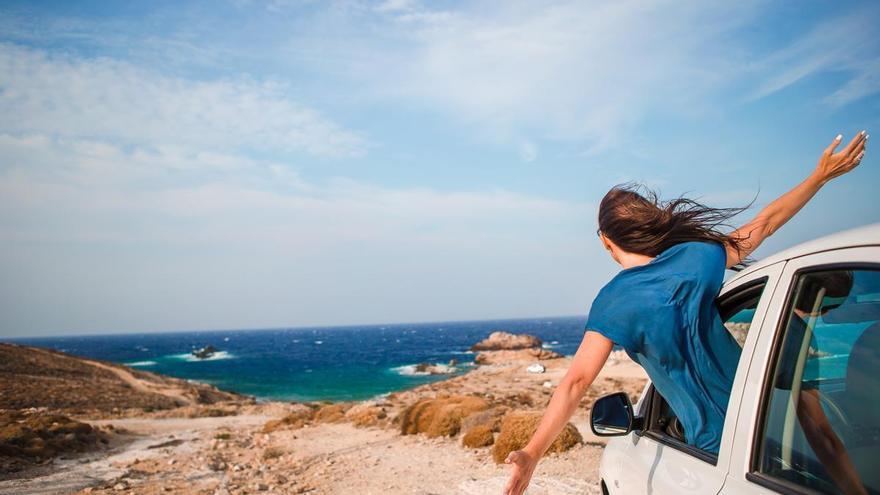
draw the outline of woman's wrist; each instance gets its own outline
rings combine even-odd
[[[531,445],[526,445],[522,450],[528,454],[532,459],[535,463],[541,457],[542,453],[539,448]]]
[[[823,173],[817,168],[813,172],[806,180],[806,182],[818,189],[827,183],[830,179]]]

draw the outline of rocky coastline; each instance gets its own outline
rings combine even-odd
[[[500,463],[509,451],[523,446],[540,420],[544,407],[570,364],[570,359],[544,347],[535,336],[495,332],[473,346],[476,366],[465,373],[363,402],[259,402],[207,386],[41,349],[0,345],[0,493],[224,493],[499,493],[510,467]],[[589,408],[598,396],[622,390],[636,397],[645,383],[644,372],[621,353],[616,352],[540,465],[532,486],[535,493],[597,493],[596,469],[603,442],[589,433]],[[458,363],[426,364],[419,372],[441,374]],[[36,395],[34,386],[48,391]]]

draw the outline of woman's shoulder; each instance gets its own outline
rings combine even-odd
[[[721,242],[709,240],[703,241],[688,241],[677,244],[669,248],[660,255],[669,258],[676,259],[678,263],[688,267],[700,269],[700,268],[715,269],[719,268],[723,271],[726,267],[727,255],[726,248]]]

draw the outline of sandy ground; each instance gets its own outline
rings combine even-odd
[[[265,422],[284,416],[291,406],[282,402],[243,407],[238,415],[206,418],[134,418],[93,420],[78,418],[99,426],[111,424],[119,432],[110,451],[56,460],[47,475],[28,479],[0,481],[0,494],[97,493],[178,493],[217,494],[235,493],[477,494],[501,493],[511,466],[493,462],[490,447],[471,449],[461,445],[461,436],[432,438],[421,435],[401,435],[396,427],[384,426],[356,427],[350,423],[324,423],[291,430],[262,433]],[[644,371],[626,358],[618,355],[602,372],[572,419],[585,441],[566,452],[544,456],[526,494],[599,494],[597,469],[604,442],[590,434],[588,406],[599,396],[622,389],[635,396],[645,383]],[[534,406],[523,408],[541,411],[570,364],[569,357],[544,361],[546,373],[535,374],[526,372],[527,363],[480,366],[463,375],[394,394],[394,400],[386,402],[391,415],[418,398],[430,397],[440,392],[494,395],[525,393],[534,398]]]

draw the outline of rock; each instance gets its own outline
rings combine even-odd
[[[497,432],[499,430],[501,418],[510,410],[510,407],[503,405],[499,405],[489,409],[472,413],[462,419],[461,430],[466,432],[477,426],[488,425],[492,430]]]
[[[206,359],[213,356],[218,350],[214,346],[208,345],[200,349],[192,351],[192,355],[200,359]]]
[[[542,341],[537,337],[526,334],[513,334],[502,331],[491,332],[489,337],[471,346],[469,350],[473,351],[496,350],[512,350],[541,347]]]
[[[526,368],[526,371],[530,373],[543,373],[545,372],[545,368],[542,364],[538,363],[533,363]]]
[[[265,491],[269,490],[269,486],[267,484],[263,483],[257,483],[255,487],[258,491]]]
[[[508,454],[512,451],[522,449],[528,442],[535,431],[543,416],[543,412],[514,411],[505,415],[501,423],[501,429],[493,445],[492,456],[496,463],[502,463]],[[563,452],[583,442],[583,438],[575,426],[569,422],[564,427],[562,431],[548,448],[547,452]]]
[[[548,381],[543,382],[542,387],[547,388],[552,388],[553,386],[552,382],[548,380]]]
[[[547,360],[563,358],[564,356],[554,351],[541,348],[528,348],[530,349],[510,350],[486,351],[477,353],[474,359],[474,363],[482,365],[501,364],[506,364],[514,362],[532,362],[536,360]]]
[[[413,365],[412,374],[428,374],[433,375],[454,373],[456,369],[454,364],[450,364],[446,365],[442,364],[435,364],[424,362]]]

